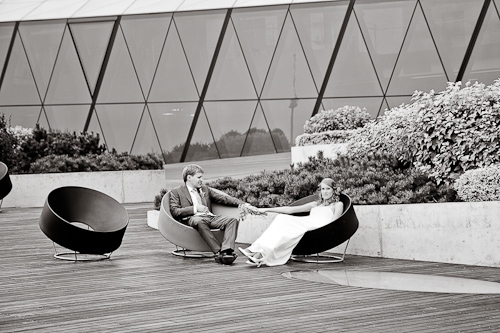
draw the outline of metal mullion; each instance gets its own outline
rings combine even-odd
[[[66,21],[64,29],[61,38],[56,55],[49,78],[47,88],[45,92],[45,94],[42,101],[42,105],[45,105],[45,102],[49,88],[50,87],[53,76],[55,69],[60,53],[62,46],[62,45],[67,28],[71,33],[68,21]],[[77,50],[77,54],[78,56],[78,52]]]
[[[84,128],[84,132],[87,132],[92,117],[100,90],[103,80],[106,69],[110,58],[111,53],[120,23],[121,19],[121,16],[118,16],[114,24],[104,58],[101,67],[93,94],[92,95],[92,102],[90,108]],[[103,135],[104,138],[104,132]]]
[[[425,22],[431,36],[432,41],[437,53],[444,72],[446,77],[447,81],[450,81],[449,78],[448,74],[445,67],[440,53],[435,40],[431,29],[429,24],[424,10],[422,4],[421,6],[420,0],[418,0],[418,5],[420,6],[424,19]]]
[[[356,0],[350,0],[347,9],[346,13],[344,17],[337,41],[336,41],[334,49],[332,53],[332,56],[328,65],[322,85],[317,99],[311,116],[314,116],[318,112],[322,102],[323,97],[331,75],[335,61],[339,52],[342,41],[352,12],[353,12],[354,4]]]
[[[190,145],[199,116],[201,112],[204,101],[208,88],[217,60],[227,28],[231,16],[232,10],[231,8],[227,10],[226,15],[213,56],[211,62],[204,85],[193,119],[189,133],[181,156],[180,162],[184,162],[187,155],[187,152]]]
[[[359,20],[356,13],[354,9],[353,8],[353,13],[357,23],[359,30],[367,51],[369,57],[376,76],[382,93],[383,95],[384,91],[384,90],[377,71],[374,61],[372,57],[364,34],[359,23]],[[380,107],[379,110],[380,112]]]
[[[11,39],[4,63],[0,77],[0,92],[1,90],[6,73],[7,68],[9,63],[13,48],[15,40],[15,37],[18,31],[20,21],[17,21],[14,26],[12,35]]]
[[[410,18],[408,26],[402,41],[402,43],[392,70],[390,77],[388,81],[387,86],[383,93],[384,93],[384,96],[387,96],[387,92],[389,88],[398,62],[404,45],[410,28],[415,14],[416,9],[418,5],[418,0],[415,4],[415,7]]]
[[[77,55],[78,60],[82,69],[82,70],[84,77],[89,93],[90,97],[93,94],[89,81],[87,77],[87,73],[84,66],[82,58],[81,58],[79,50],[75,39],[72,31],[70,23],[68,22],[67,24],[69,33]],[[61,43],[64,38],[64,33],[62,38]]]
[[[460,68],[455,81],[456,82],[462,81],[473,51],[481,29],[489,7],[491,0],[484,0],[483,6],[481,10],[470,40],[469,44],[466,51]]]
[[[318,89],[315,78],[310,65],[303,45],[301,40],[300,35],[295,23],[291,10],[290,6],[288,10],[288,11],[290,14],[291,21],[297,35],[298,40],[304,55],[307,65],[315,86],[316,91],[318,94]],[[297,98],[297,96],[294,97]]]
[[[19,32],[19,38],[21,45],[22,48],[26,57],[26,58],[31,75],[37,91],[38,97],[39,95],[40,104],[44,103],[42,101],[42,100],[38,85],[35,78],[34,73],[32,69],[31,63],[27,53],[26,50],[20,31]],[[49,123],[49,127],[50,129],[50,125]]]

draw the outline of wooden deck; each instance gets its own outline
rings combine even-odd
[[[147,227],[146,213],[153,203],[126,205],[130,215],[130,223],[121,246],[109,260],[94,262],[71,262],[53,259],[53,244],[39,229],[38,224],[41,208],[4,209],[0,216],[0,332],[272,332],[497,332],[500,325],[500,295],[452,294],[394,291],[340,286],[285,278],[281,273],[297,270],[336,269],[418,273],[479,279],[500,282],[500,270],[493,268],[349,256],[344,263],[322,265],[293,262],[279,267],[249,267],[240,256],[233,266],[219,266],[211,259],[182,259],[169,254],[175,248],[161,237],[158,231]]]

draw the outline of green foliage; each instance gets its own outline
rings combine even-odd
[[[161,189],[160,192],[160,194],[156,195],[154,199],[154,209],[156,210],[160,210],[161,202],[163,198],[163,196],[167,193],[167,189]]]
[[[28,171],[30,173],[44,173],[67,172],[111,171],[128,170],[138,170],[161,169],[163,164],[162,159],[157,155],[151,153],[144,155],[134,155],[132,156],[127,153],[122,153],[118,154],[112,153],[99,154],[101,155],[93,154],[82,156],[56,155],[52,154],[38,159],[32,163]]]
[[[477,201],[500,201],[500,165],[496,164],[484,168],[480,168],[466,171],[457,179],[453,185],[459,197],[464,201],[472,202]]]
[[[416,166],[429,170],[430,175],[434,177],[439,181],[451,182],[464,172],[468,170],[485,167],[492,164],[500,162],[500,78],[491,85],[487,86],[477,82],[473,84],[467,83],[463,88],[460,83],[449,83],[447,89],[439,94],[418,92],[414,94],[414,104],[419,105],[419,115],[415,130],[424,134],[415,138],[414,149],[414,159]]]
[[[355,106],[349,106],[345,106],[334,110],[323,110],[307,120],[304,126],[304,133],[310,134],[336,130],[350,130],[364,126],[370,119],[370,116],[364,107],[363,109]]]
[[[15,136],[9,129],[9,123],[6,118],[4,114],[0,114],[0,161],[5,163],[10,170],[11,173],[17,159],[17,155],[15,149],[18,144],[18,142]]]
[[[321,152],[315,157],[311,157],[308,162],[299,164],[291,169],[275,171],[267,171],[240,179],[223,178],[212,182],[208,185],[224,191],[229,194],[253,205],[261,207],[270,207],[287,205],[294,201],[317,192],[320,181],[326,177],[333,178],[340,190],[352,197],[354,204],[387,204],[433,202],[455,201],[455,194],[453,189],[443,184],[439,186],[424,173],[414,168],[409,167],[389,155],[377,154],[367,155],[358,159],[351,159],[347,157],[342,157],[335,160],[324,158]]]
[[[407,105],[403,104],[386,112],[384,115],[380,116],[375,120],[369,122],[363,127],[352,132],[348,143],[347,156],[354,158],[359,158],[366,155],[377,153],[385,154],[397,157],[401,161],[405,163],[411,163],[416,149],[414,143],[417,137],[423,135],[416,130],[416,123],[418,115],[417,104],[411,104]]]
[[[334,130],[332,131],[327,131],[319,133],[313,133],[311,134],[305,133],[296,137],[295,144],[296,142],[296,146],[302,146],[324,144],[330,144],[343,143],[349,140],[354,132],[354,130]]]

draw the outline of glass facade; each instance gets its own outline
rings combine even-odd
[[[208,2],[192,0],[162,2],[157,0],[101,1],[73,0],[54,13],[51,1],[42,2],[39,7],[0,2],[0,9],[10,9],[12,22],[5,11],[0,17],[0,111],[9,118],[13,126],[33,127],[37,124],[46,128],[99,133],[108,148],[138,154],[153,152],[162,153],[167,163],[289,152],[307,119],[322,109],[333,109],[346,105],[365,107],[374,118],[389,108],[408,102],[415,90],[443,90],[449,81],[478,81],[489,85],[500,76],[500,0],[400,0],[276,1],[269,5],[262,1],[214,1],[211,8],[201,7]]]

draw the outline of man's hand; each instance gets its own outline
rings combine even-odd
[[[209,213],[209,210],[207,206],[199,204],[200,205],[196,205],[197,214],[198,213]]]

